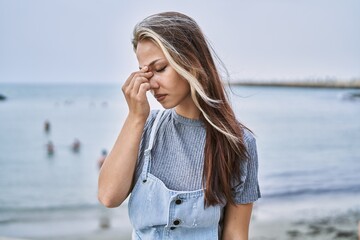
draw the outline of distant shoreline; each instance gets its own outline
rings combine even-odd
[[[276,80],[278,79],[270,80],[272,79],[264,80],[231,80],[230,82],[225,80],[224,84],[235,86],[240,86],[279,87],[309,88],[323,88],[356,89],[360,89],[360,79],[355,79],[345,80],[327,79],[311,80],[313,79],[285,80]],[[0,87],[2,85],[14,86],[15,85],[24,86],[28,86],[26,85],[53,87],[54,86],[110,86],[118,86],[122,83],[94,83],[89,82],[81,83],[44,83],[37,82],[29,83],[23,83],[19,82],[17,83],[0,83]],[[0,93],[0,97],[7,97],[2,93]],[[1,100],[5,99],[0,99]]]
[[[289,87],[310,88],[334,88],[355,89],[360,89],[360,80],[346,81],[337,81],[333,80],[323,81],[272,81],[260,81],[256,80],[250,81],[246,80],[248,81],[239,81],[231,82],[230,85],[241,86],[253,86],[274,87]]]

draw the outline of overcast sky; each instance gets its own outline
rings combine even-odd
[[[137,70],[137,62],[130,43],[133,26],[145,17],[151,14],[164,11],[180,11],[194,18],[199,24],[211,42],[216,51],[227,67],[233,79],[295,79],[335,77],[345,79],[360,78],[360,0],[229,0],[224,1],[202,0],[184,1],[156,0],[150,1],[88,0],[0,0],[0,82],[10,82],[83,83],[116,83],[123,82],[131,72]]]

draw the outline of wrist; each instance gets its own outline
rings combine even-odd
[[[147,119],[148,116],[141,115],[130,113],[129,113],[127,117],[127,121],[133,124],[138,125],[145,125],[145,123]]]

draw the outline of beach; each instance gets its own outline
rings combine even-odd
[[[272,201],[262,204],[260,202],[258,208],[255,207],[254,218],[251,224],[250,233],[250,239],[256,240],[265,239],[281,240],[290,239],[313,239],[317,240],[324,239],[358,239],[358,225],[360,217],[360,210],[359,205],[343,196],[339,196],[334,203],[327,203],[328,197],[310,198],[304,198],[300,201],[297,199],[285,199],[275,203]],[[360,196],[355,196],[358,200]],[[257,217],[257,215],[262,215]]]
[[[313,202],[313,198],[301,203],[295,199],[288,199],[283,202],[261,200],[255,204],[253,215],[250,226],[250,240],[262,240],[311,239],[317,240],[340,239],[351,239],[358,240],[358,224],[360,217],[360,210],[359,206],[354,206],[349,209],[347,206],[340,207],[336,204],[325,206],[322,205],[324,199],[318,199],[319,202]],[[36,232],[37,236],[30,236],[25,239],[52,240],[120,240],[131,240],[131,226],[127,218],[127,212],[126,207],[121,207],[113,211],[117,213],[111,215],[110,227],[105,229],[101,228],[98,216],[93,216],[93,218],[81,223],[89,226],[86,228],[80,228],[74,229],[71,225],[78,227],[80,223],[75,220],[72,222],[68,220],[64,221],[53,219],[52,222],[43,222],[43,221],[28,223],[32,230]],[[0,240],[18,240],[13,238],[0,238]],[[340,197],[337,201],[346,202],[346,200]],[[51,229],[55,229],[56,227],[57,231],[50,233]],[[288,206],[291,201],[294,206]],[[46,234],[43,229],[48,229]],[[21,229],[26,229],[23,225]],[[62,234],[61,231],[66,232]]]
[[[6,96],[6,100],[0,102],[0,238],[73,240],[78,239],[130,239],[132,231],[127,212],[127,203],[115,209],[106,209],[99,204],[97,197],[98,160],[103,149],[110,150],[126,116],[127,107],[118,85],[42,85],[0,84],[0,92]],[[250,240],[288,239],[357,239],[357,225],[360,220],[360,121],[360,100],[347,96],[359,94],[357,89],[264,87],[232,86],[231,101],[238,119],[253,131],[257,141],[259,161],[259,179],[262,198],[255,203],[250,229]],[[81,147],[76,151],[71,147],[75,139],[79,140]],[[49,154],[47,147],[50,140],[53,145],[53,152]],[[43,125],[48,120],[51,128],[46,132]],[[150,96],[152,108],[160,107]]]

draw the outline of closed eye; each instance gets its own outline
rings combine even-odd
[[[164,67],[157,69],[156,72],[163,72],[166,68],[168,66],[164,66]]]

